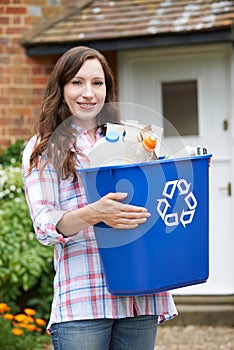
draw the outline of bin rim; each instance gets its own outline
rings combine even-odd
[[[185,157],[175,158],[163,158],[151,161],[143,162],[132,163],[113,165],[108,165],[93,167],[87,167],[77,168],[78,173],[79,172],[96,171],[100,169],[105,170],[112,169],[131,168],[143,166],[160,164],[163,163],[167,163],[185,161],[189,161],[187,160],[194,161],[204,159],[208,159],[212,157],[212,153],[207,153],[209,154],[202,155],[198,155]]]

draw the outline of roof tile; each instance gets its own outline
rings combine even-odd
[[[63,42],[68,43],[78,41],[111,39],[118,38],[138,37],[148,35],[154,35],[158,33],[183,33],[231,28],[234,18],[234,0],[205,0],[207,1],[197,0],[193,1],[189,0],[128,0],[108,1],[110,0],[97,0],[95,1],[88,1],[88,4],[81,9],[74,9],[74,12],[70,13],[63,18],[48,24],[46,28],[41,29],[39,26],[26,34],[22,39],[22,44],[27,45],[58,43]]]

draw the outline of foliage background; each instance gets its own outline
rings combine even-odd
[[[38,315],[48,321],[52,299],[53,281],[53,247],[47,247],[43,246],[36,240],[24,193],[21,168],[22,153],[25,145],[23,140],[19,140],[0,155],[0,255],[0,300],[6,302],[11,306],[13,310],[21,309],[25,307],[34,307],[37,311]]]

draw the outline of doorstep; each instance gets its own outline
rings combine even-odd
[[[176,304],[179,315],[174,319],[169,322],[166,322],[165,325],[176,325],[180,326],[193,325],[202,325],[223,326],[227,326],[234,327],[234,295],[217,296],[211,295],[213,296],[184,296],[174,295],[173,297]]]

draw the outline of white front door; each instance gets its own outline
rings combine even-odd
[[[188,145],[206,147],[212,155],[210,170],[210,277],[206,283],[174,290],[178,294],[234,294],[234,235],[232,221],[233,196],[231,192],[233,184],[231,130],[230,125],[233,117],[231,96],[232,92],[231,75],[233,74],[231,66],[232,52],[228,44],[187,48],[145,50],[121,52],[119,56],[119,101],[137,104],[158,112],[162,115],[162,82],[196,81],[198,96],[198,133],[194,136],[183,136],[183,142]],[[143,112],[137,119],[144,123],[146,117]],[[173,137],[169,137],[164,140],[169,145],[174,142]],[[135,115],[128,115],[129,119],[136,119]]]

